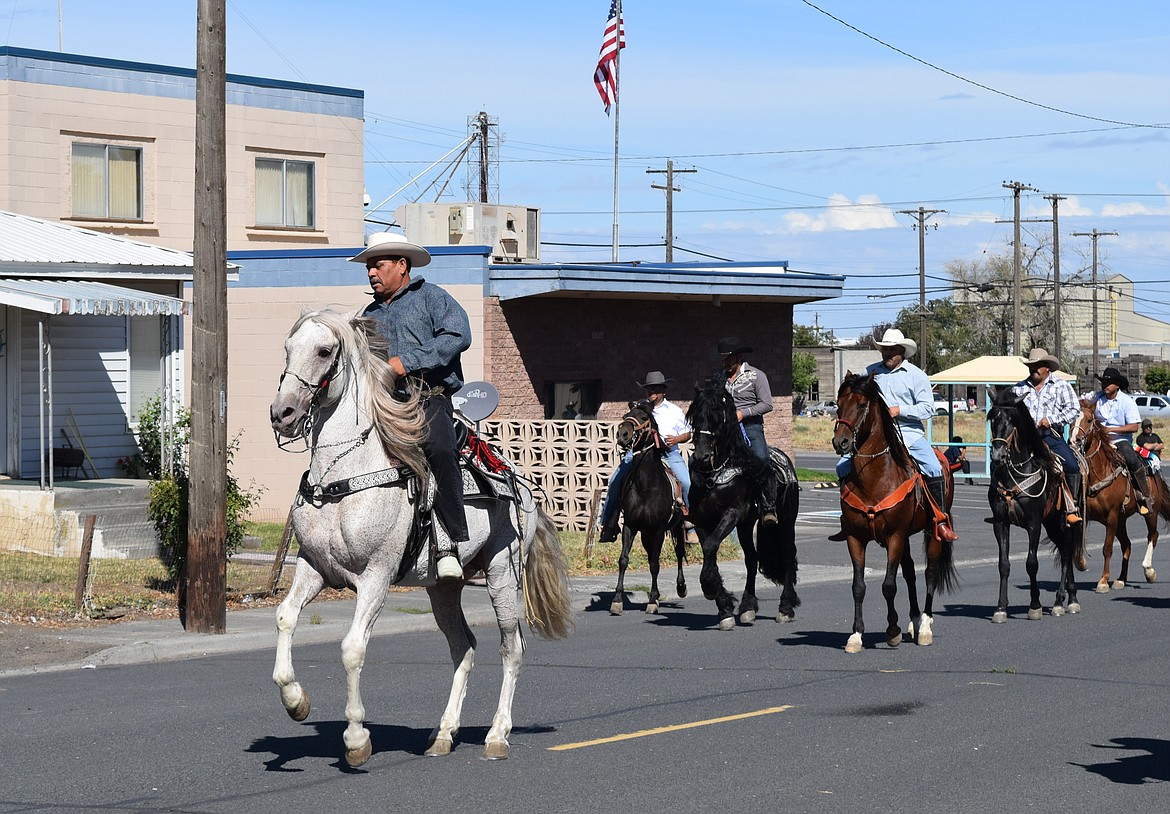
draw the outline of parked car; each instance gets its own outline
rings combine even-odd
[[[967,412],[971,410],[967,400],[955,399],[949,402],[944,398],[935,393],[934,400],[935,415],[943,415],[955,412]]]
[[[1159,419],[1170,419],[1170,397],[1154,394],[1138,394],[1133,396],[1137,406],[1139,414],[1142,418]]]
[[[805,415],[811,417],[836,417],[837,413],[837,406],[835,401],[831,400],[822,400],[805,409]]]

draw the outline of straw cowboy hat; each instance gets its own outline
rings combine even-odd
[[[431,258],[429,252],[424,248],[407,240],[405,236],[395,233],[385,232],[371,234],[367,239],[367,247],[349,261],[364,264],[373,258],[390,257],[403,257],[408,259],[412,267],[419,267],[427,265]]]
[[[1060,370],[1060,361],[1045,349],[1037,347],[1032,349],[1029,353],[1028,357],[1023,360],[1027,366],[1040,365],[1044,366],[1052,370]]]
[[[905,350],[904,357],[909,358],[915,354],[918,348],[917,344],[915,341],[904,336],[900,329],[895,328],[891,328],[886,330],[881,339],[882,340],[875,340],[875,344],[879,347],[883,348],[888,347],[900,346]]]
[[[663,373],[659,371],[652,371],[647,374],[645,382],[636,382],[640,387],[664,386],[668,383],[673,381],[673,379],[664,377]]]
[[[752,348],[744,345],[736,336],[722,338],[718,343],[717,350],[718,355],[725,356],[732,354],[748,353],[752,352]]]
[[[1121,390],[1128,391],[1130,386],[1128,378],[1122,374],[1116,367],[1108,367],[1095,377],[1100,380],[1102,388],[1111,383],[1117,384]]]

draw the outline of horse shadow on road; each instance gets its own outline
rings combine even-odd
[[[303,759],[329,760],[338,769],[347,773],[365,773],[366,769],[349,767],[343,757],[342,734],[348,724],[343,720],[317,722],[307,725],[311,731],[289,736],[268,736],[254,740],[244,751],[252,753],[272,755],[264,762],[265,770],[275,772],[300,772],[305,770],[291,765]],[[400,755],[423,756],[430,743],[432,729],[394,725],[383,725],[366,722],[374,747],[374,754],[396,753]],[[480,751],[488,733],[487,726],[462,726],[455,747]],[[511,734],[554,732],[555,728],[543,726],[515,726]]]
[[[1114,783],[1130,785],[1170,781],[1170,741],[1162,739],[1134,737],[1117,737],[1104,744],[1091,744],[1098,749],[1141,753],[1120,756],[1094,764],[1081,764],[1073,762],[1069,764],[1096,774]]]

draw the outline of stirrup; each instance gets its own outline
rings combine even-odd
[[[1080,524],[1084,521],[1075,510],[1066,514],[1066,522],[1070,525]]]
[[[1150,510],[1144,501],[1139,501],[1138,510],[1140,515],[1145,516],[1149,514]]]
[[[762,512],[760,520],[762,526],[767,527],[778,525],[778,516],[774,510],[769,510]]]
[[[958,534],[952,529],[948,523],[938,523],[936,526],[936,536],[943,540],[953,542],[958,540],[959,538]]]
[[[437,580],[442,582],[451,581],[462,581],[463,577],[463,569],[460,561],[457,555],[453,552],[442,552],[436,561]]]

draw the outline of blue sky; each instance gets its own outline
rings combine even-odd
[[[1170,25],[1166,0],[918,4],[849,0],[733,0],[720,4],[675,0],[629,0],[624,5],[628,46],[621,56],[620,242],[661,243],[665,233],[664,195],[650,188],[668,159],[696,173],[679,175],[674,200],[675,260],[700,259],[684,249],[735,260],[788,260],[794,269],[847,275],[846,297],[797,309],[797,322],[819,324],[851,339],[918,299],[918,237],[903,209],[942,209],[926,239],[928,290],[944,286],[944,262],[1009,250],[1011,195],[1002,182],[1021,181],[1040,190],[1023,196],[1025,217],[1049,217],[1047,194],[1061,194],[1062,267],[1067,274],[1087,262],[1089,242],[1072,231],[1118,231],[1100,242],[1102,272],[1117,271],[1138,281],[1137,310],[1170,322]],[[593,247],[544,247],[544,260],[609,260],[611,252],[613,130],[591,81],[609,0],[404,2],[229,0],[228,7],[229,72],[364,89],[366,96],[367,189],[377,203],[463,140],[468,118],[482,109],[498,119],[500,132],[499,201],[541,207],[545,242],[597,244]],[[67,52],[190,67],[194,65],[196,1],[63,0],[63,42]],[[56,51],[59,37],[57,0],[0,0],[0,32],[8,45]],[[621,259],[662,260],[662,247],[623,247]],[[386,214],[420,194],[433,175],[388,203]],[[1025,243],[1050,230],[1049,224],[1028,224]],[[461,170],[451,185],[460,199]]]

